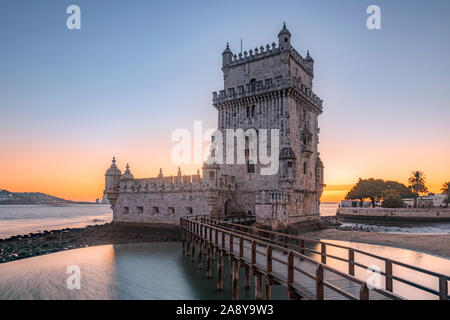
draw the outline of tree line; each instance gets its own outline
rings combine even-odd
[[[347,194],[345,198],[347,200],[360,200],[361,207],[365,199],[370,199],[373,207],[375,207],[376,202],[382,202],[382,206],[388,208],[397,208],[404,207],[403,198],[414,198],[414,206],[417,207],[417,198],[428,193],[428,189],[426,186],[426,179],[425,174],[421,171],[413,171],[408,181],[409,185],[408,186],[396,181],[385,181],[381,179],[376,179],[372,178],[368,179],[359,179],[357,183],[351,189]],[[447,208],[450,201],[450,181],[444,183],[441,190],[442,194],[446,195],[445,200]]]

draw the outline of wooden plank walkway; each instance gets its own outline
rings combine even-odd
[[[386,269],[382,273],[386,280],[386,289],[374,288],[369,288],[366,282],[354,277],[354,267],[366,267],[354,261],[354,251],[361,253],[361,251],[349,248],[349,258],[345,260],[349,266],[349,272],[346,273],[333,268],[326,264],[326,258],[338,258],[326,253],[326,246],[331,244],[321,243],[321,252],[316,252],[303,246],[305,241],[316,241],[303,238],[299,240],[300,248],[288,242],[289,238],[294,236],[232,223],[202,216],[198,217],[181,218],[181,223],[183,234],[183,249],[194,259],[198,259],[199,267],[203,267],[203,256],[206,256],[206,266],[208,277],[211,278],[211,264],[213,260],[217,260],[217,286],[220,291],[223,287],[223,259],[227,255],[232,263],[232,285],[233,299],[239,299],[239,268],[245,268],[245,280],[246,286],[250,286],[250,270],[255,278],[255,295],[258,300],[263,298],[262,278],[266,278],[265,299],[271,299],[271,285],[281,285],[287,288],[289,299],[326,299],[341,300],[372,299],[376,300],[391,299],[404,299],[392,293],[392,280],[406,281],[392,274],[392,263],[403,264],[386,259]],[[419,288],[439,295],[440,299],[448,299],[447,277],[425,271],[438,277],[440,285],[440,292],[435,292],[428,288]],[[321,261],[317,261],[306,255],[305,250],[321,255]],[[269,238],[262,235],[269,234]],[[416,272],[418,268],[412,267]],[[370,256],[376,256],[366,253]]]

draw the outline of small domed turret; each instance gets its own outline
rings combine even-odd
[[[117,175],[121,176],[122,175],[121,170],[117,167],[116,162],[116,160],[114,156],[110,168],[106,171],[106,175],[109,176],[113,176]]]
[[[223,67],[231,63],[233,54],[229,47],[229,43],[228,42],[226,48],[222,54],[223,60]]]
[[[126,170],[123,175],[122,174],[121,180],[125,180],[134,179],[134,177],[131,173],[130,171],[130,167],[128,163],[127,162]]]
[[[305,59],[305,61],[309,61],[314,62],[314,60],[310,55],[310,53],[308,49],[307,51],[307,55]]]
[[[117,168],[115,156],[113,158],[112,163],[110,167],[106,172],[105,177],[105,189],[104,193],[105,193],[112,206],[113,208],[118,195],[118,187],[120,182],[121,174],[122,176],[121,170]]]
[[[307,52],[307,55],[305,59],[304,60],[306,63],[307,68],[309,69],[312,74],[314,70],[314,59],[310,56],[309,49]]]
[[[280,49],[285,50],[291,49],[290,48],[290,44],[291,34],[287,28],[286,27],[285,23],[283,23],[283,27],[281,31],[280,31],[278,35],[279,41],[279,45]]]

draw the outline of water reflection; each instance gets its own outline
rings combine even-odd
[[[216,260],[212,263],[213,279],[206,279],[206,269],[199,270],[196,263],[191,262],[191,257],[183,255],[181,243],[147,243],[141,244],[109,245],[72,250],[0,264],[0,299],[231,299],[231,283],[230,262],[225,258],[224,289],[221,293],[216,291]],[[386,247],[336,241],[327,241],[346,245],[363,250],[369,249],[374,253],[421,267],[430,268],[437,272],[449,274],[450,264],[448,260],[406,250]],[[78,265],[81,270],[81,290],[69,290],[65,284],[68,276],[66,272],[68,265]],[[422,293],[418,294],[404,288],[404,286],[394,281],[394,291],[409,298],[424,299],[432,297]],[[433,279],[417,275],[412,271],[402,272],[404,278],[418,280],[421,284],[437,289],[436,284]],[[254,299],[253,279],[251,289],[244,289],[244,273],[241,269],[240,278],[240,299]],[[272,299],[286,299],[286,289],[281,286],[272,286]],[[379,263],[355,253],[356,261],[369,265]],[[347,271],[347,265],[343,262],[328,260],[337,268],[343,271]],[[346,257],[346,251],[341,249],[330,249],[328,253]],[[356,275],[364,279],[368,275],[365,270],[356,267]],[[394,267],[394,273],[400,271],[398,267]],[[384,266],[380,265],[382,271]]]
[[[325,242],[353,248],[363,251],[367,251],[373,254],[420,268],[433,271],[445,275],[450,275],[450,260],[422,253],[404,249],[377,245],[323,239]],[[426,287],[439,291],[439,280],[435,277],[402,267],[395,265],[393,267],[393,274],[406,280],[412,281]],[[393,280],[393,292],[408,299],[437,299],[438,297],[430,293],[417,289],[398,281]],[[385,272],[385,263],[379,260],[359,253],[355,253],[355,262]],[[336,259],[328,258],[327,264],[343,272],[348,272],[348,263]],[[348,250],[331,246],[327,246],[327,254],[333,255],[342,258],[348,259]],[[360,267],[355,267],[355,277],[366,280],[375,273]],[[319,245],[311,245],[310,248],[317,252],[321,251]],[[382,275],[380,281],[381,287],[385,289],[385,279]],[[315,260],[320,261],[320,256],[314,254],[310,254]]]
[[[225,258],[224,283],[224,289],[221,293],[216,291],[216,261],[213,262],[213,278],[209,280],[206,276],[206,269],[199,270],[196,263],[182,253],[182,243],[144,243],[140,244],[108,245],[72,250],[0,264],[0,299],[231,299],[231,282],[230,263]],[[66,281],[68,276],[66,272],[68,265],[78,265],[81,270],[81,290],[67,290]],[[244,299],[254,299],[253,289],[244,289],[243,284],[244,275],[242,271],[240,275],[241,280],[240,297]],[[272,289],[272,298],[277,299],[283,299],[287,296],[283,287],[279,286]]]

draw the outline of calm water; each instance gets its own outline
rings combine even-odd
[[[320,204],[320,215],[323,216],[335,216],[338,206],[339,203],[335,202],[325,202]]]
[[[0,239],[16,235],[22,235],[30,233],[41,232],[45,230],[53,230],[65,228],[82,227],[89,225],[102,224],[112,221],[112,211],[109,205],[100,205],[68,205],[58,206],[36,205],[0,205]],[[436,234],[450,234],[450,222],[412,224],[400,223],[361,223],[345,222],[344,226],[358,227],[364,230],[376,232],[395,233]],[[335,216],[338,203],[321,203],[320,210],[322,216]]]
[[[102,205],[59,205],[55,206],[41,205],[0,205],[0,239],[16,235],[22,235],[30,233],[41,232],[45,230],[51,230],[75,227],[83,227],[88,225],[103,224],[112,221],[112,211],[109,205]]]
[[[216,292],[216,269],[213,270],[213,280],[206,279],[205,270],[198,270],[195,263],[183,254],[181,243],[150,243],[144,244],[110,245],[78,249],[0,264],[0,299],[231,299],[231,281],[229,261],[225,259],[224,292]],[[374,252],[422,267],[431,268],[436,271],[450,274],[450,260],[440,258],[407,250],[360,244],[349,244],[360,249],[370,249]],[[79,265],[81,272],[81,290],[67,290],[66,280],[70,276],[66,272],[69,265]],[[412,292],[394,282],[394,291],[415,299],[431,299],[430,295]],[[431,280],[416,274],[405,272],[401,275],[408,279],[412,278],[434,289],[437,285]],[[273,286],[273,299],[285,299],[286,293],[282,286]],[[254,289],[247,290],[241,286],[240,291],[240,299],[254,299]],[[357,270],[356,276],[363,278],[367,276],[366,270]],[[356,261],[374,264],[361,258],[356,255]],[[344,253],[331,250],[330,253],[339,255]],[[334,263],[337,268],[346,268],[338,263]],[[241,272],[240,279],[242,284],[244,277]]]
[[[450,234],[450,222],[446,221],[438,222],[401,222],[397,221],[393,222],[386,221],[374,222],[368,222],[364,221],[360,222],[355,222],[343,221],[343,227],[348,227],[357,228],[363,231],[404,234],[432,234],[441,235]],[[339,203],[321,203],[320,208],[320,212],[321,216],[335,216]]]
[[[0,299],[231,299],[231,279],[229,261],[225,259],[224,291],[216,292],[216,283],[215,279],[207,280],[205,270],[199,270],[189,257],[182,254],[182,243],[145,243],[143,244],[109,245],[79,249],[56,253],[3,264],[0,264]],[[66,285],[67,277],[66,270],[69,265],[79,265],[81,272],[81,290],[69,290]],[[240,293],[241,299],[254,299],[254,290],[247,290],[241,286]],[[273,287],[273,297],[279,299],[284,299],[285,293],[281,287]],[[217,271],[213,269],[213,276]],[[241,280],[245,275],[241,274]]]

